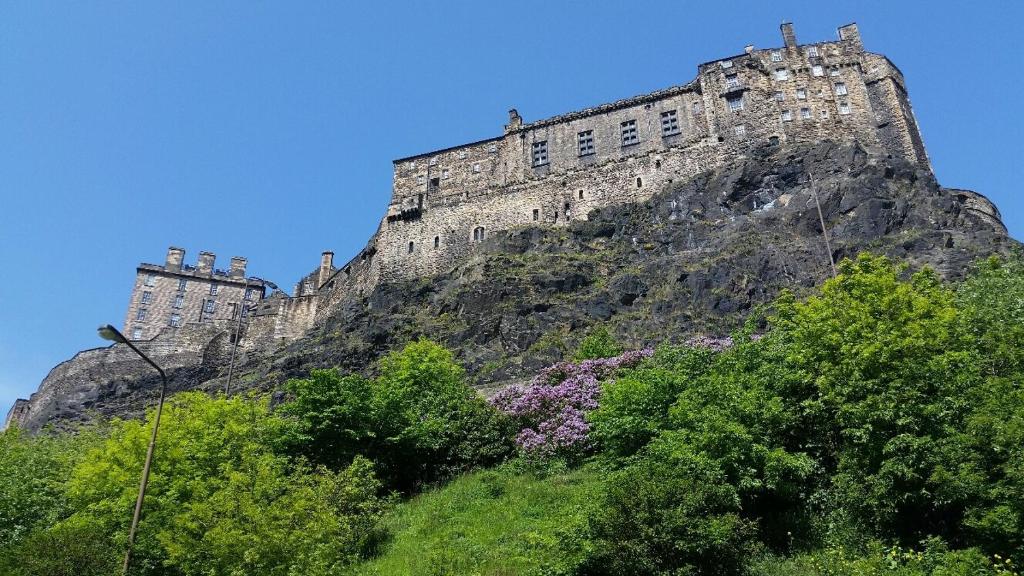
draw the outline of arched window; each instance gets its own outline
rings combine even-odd
[[[410,253],[410,254],[414,252],[414,242],[410,241],[408,244],[408,253]]]
[[[480,242],[484,240],[485,236],[485,231],[484,227],[479,226],[474,229],[473,234],[473,240],[476,242]]]

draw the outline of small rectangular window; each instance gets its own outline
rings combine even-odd
[[[188,283],[186,279],[179,279],[178,287],[178,291],[185,291]]]
[[[812,67],[812,75],[816,77],[819,77],[824,76],[824,71],[822,66],[820,65],[815,65],[813,66]]]
[[[676,110],[669,110],[661,113],[662,132],[665,137],[679,133],[679,128]]]
[[[621,132],[622,145],[626,146],[635,144],[639,142],[636,120],[628,120],[620,124]]]
[[[442,172],[442,178],[447,179],[449,176],[449,170],[447,169],[443,169]]]
[[[845,83],[839,82],[835,84],[835,91],[836,95],[840,96],[847,95],[848,93]]]
[[[253,298],[254,293],[254,289],[252,288],[246,288],[244,296],[244,299],[247,300],[251,301]]]
[[[789,76],[788,73],[788,69],[783,68],[779,68],[775,70],[775,79],[780,81],[784,80],[788,80]]]
[[[829,75],[832,76],[838,76],[840,75],[840,71],[838,67],[832,67],[829,71]]]
[[[847,115],[851,113],[851,109],[848,103],[844,102],[843,102],[839,104],[839,113],[842,115]]]
[[[181,318],[179,314],[171,314],[169,321],[169,325],[172,327],[179,327],[181,323]]]
[[[135,327],[132,331],[132,340],[141,340],[143,332],[141,328]]]
[[[781,120],[784,121],[791,121],[792,119],[792,114],[790,110],[784,110],[781,114]]]
[[[591,155],[595,153],[593,130],[586,130],[578,133],[578,155],[582,157],[583,156]]]
[[[741,124],[734,127],[734,132],[736,136],[741,136],[741,137],[746,135],[746,128],[744,124]]]
[[[472,169],[473,172],[475,173],[479,173],[481,169],[480,164],[478,163],[474,163]]]
[[[183,296],[179,294],[175,296],[174,305],[173,303],[174,308],[182,308],[183,306]]]
[[[730,111],[740,111],[744,109],[743,98],[741,94],[727,97],[727,106]]]
[[[209,295],[213,296],[217,295],[218,289],[218,285],[214,283],[212,283],[209,288]]]
[[[812,46],[808,47],[808,56],[811,57],[817,57],[819,56],[819,52],[817,46]]]
[[[205,303],[204,307],[204,311],[207,313],[213,313],[215,310],[215,306],[216,304],[214,300],[207,300]]]
[[[141,303],[144,304],[149,304],[152,300],[152,292],[150,291],[144,291],[141,298]]]
[[[781,91],[776,91],[774,94],[775,100],[780,102],[784,101],[784,93]]]
[[[811,112],[809,108],[804,107],[800,109],[800,115],[802,119],[809,119],[812,117]]]
[[[828,118],[828,111],[826,110],[821,110],[820,113],[820,117],[824,119],[824,118]]]
[[[725,60],[720,62],[720,66],[724,69],[731,68],[733,67],[733,62],[730,60]]]
[[[698,115],[702,113],[702,104],[699,102],[694,102],[692,105],[692,112],[694,115]]]
[[[532,163],[534,167],[540,166],[548,164],[548,156],[547,141],[541,141],[539,142],[534,142],[532,146]]]
[[[774,62],[782,62],[783,58],[781,52],[777,51],[772,51],[771,54],[771,61]]]
[[[153,274],[147,274],[144,281],[145,286],[149,286],[151,287],[155,285],[155,275]]]
[[[725,84],[727,88],[734,88],[739,86],[740,84],[737,74],[727,74],[725,77]]]
[[[136,321],[145,321],[146,319],[147,313],[147,309],[143,308],[139,308],[137,311],[136,317]]]
[[[796,92],[796,96],[798,100],[804,100],[807,98],[806,89],[802,88],[798,88]]]
[[[533,209],[532,212],[532,217],[533,221],[538,221],[539,219],[539,209]]]

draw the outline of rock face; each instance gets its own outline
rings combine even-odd
[[[341,298],[325,321],[304,337],[266,356],[246,358],[239,383],[263,391],[277,390],[287,378],[305,376],[312,368],[337,366],[344,370],[365,371],[378,356],[420,335],[440,341],[453,349],[484,391],[525,377],[569,352],[592,325],[604,323],[629,347],[684,340],[694,334],[726,334],[756,305],[770,301],[781,289],[807,290],[832,274],[813,192],[818,197],[835,261],[865,250],[889,255],[918,267],[929,265],[945,278],[960,279],[978,257],[1007,252],[1018,243],[1009,237],[994,205],[972,191],[941,188],[927,168],[886,156],[872,155],[855,142],[824,142],[813,145],[768,146],[688,181],[667,184],[650,201],[597,210],[567,227],[526,227],[490,234],[482,249],[444,273],[412,281],[380,285],[367,295]],[[134,416],[155,397],[156,380],[125,361],[107,360],[72,380],[56,371],[42,385],[26,425],[34,429],[49,421],[82,419],[88,412]],[[224,370],[213,362],[193,362],[173,372],[174,389],[219,387]],[[84,362],[86,355],[115,354],[115,349],[86,352],[68,363]]]

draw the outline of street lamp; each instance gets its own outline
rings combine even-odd
[[[157,370],[161,377],[162,381],[154,424],[146,456],[137,499],[135,507],[123,564],[123,574],[127,576],[129,568],[133,546],[146,490],[163,406],[166,392],[167,380],[164,370],[132,344],[124,335],[111,325],[107,324],[98,328],[98,333],[101,338],[117,343],[125,344],[140,357]]]
[[[225,397],[229,396],[230,385],[232,380],[234,364],[237,349],[240,338],[240,329],[243,312],[251,309],[245,305],[245,294],[243,291],[243,297],[238,309],[238,316],[236,322],[236,327],[230,356],[228,377],[225,384]],[[254,278],[263,283],[263,285],[277,291],[284,293],[275,283],[258,278]],[[247,292],[249,287],[249,278],[246,278],[244,290]]]

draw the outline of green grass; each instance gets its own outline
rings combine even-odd
[[[520,473],[508,465],[499,468],[475,473],[462,477],[439,489],[426,493],[398,506],[386,523],[394,537],[378,557],[357,567],[354,574],[369,576],[434,575],[522,576],[556,573],[551,569],[574,564],[582,555],[587,511],[600,485],[600,470],[586,468],[542,477]]]

